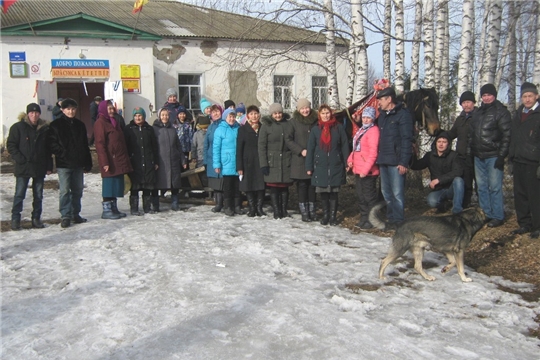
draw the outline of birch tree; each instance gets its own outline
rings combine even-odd
[[[395,61],[395,77],[394,81],[396,92],[404,92],[404,77],[405,69],[404,65],[405,49],[404,42],[403,40],[405,35],[404,28],[404,17],[403,0],[394,0],[395,18],[395,34],[396,38]]]
[[[333,8],[332,0],[324,0],[325,13],[324,11],[326,34],[326,51],[327,55],[328,83],[329,106],[334,109],[339,108],[339,96],[337,78],[337,68],[335,45],[335,28]]]
[[[359,100],[368,94],[369,90],[368,79],[368,69],[369,65],[367,53],[367,49],[362,14],[362,4],[360,0],[353,0],[351,4],[352,16],[352,30],[356,54],[355,72],[356,76],[356,87],[355,100]]]
[[[537,0],[536,13],[536,41],[535,45],[534,64],[534,70],[533,83],[538,87],[540,87],[540,0]]]
[[[444,4],[444,30],[442,59],[440,77],[440,90],[442,93],[446,93],[449,91],[450,75],[450,36],[449,21],[448,0]]]
[[[472,90],[471,86],[472,77],[471,79],[472,65],[470,61],[471,57],[472,43],[474,32],[473,23],[474,25],[474,5],[473,0],[463,0],[463,10],[461,34],[461,42],[459,56],[458,73],[457,94],[460,95],[465,91]],[[459,99],[457,105],[459,110]]]
[[[414,30],[412,50],[412,56],[410,76],[410,86],[411,90],[417,89],[419,86],[419,74],[420,52],[420,44],[422,33],[422,0],[415,0],[415,11]]]
[[[490,5],[491,13],[489,24],[490,26],[487,36],[487,46],[488,48],[487,57],[484,61],[484,65],[488,67],[484,70],[483,84],[494,83],[497,66],[500,39],[502,16],[502,0],[492,0]]]
[[[438,92],[442,91],[441,90],[441,73],[443,65],[444,50],[445,42],[445,23],[447,12],[447,0],[439,1],[437,9],[436,31],[435,54],[435,65],[434,69],[435,87]]]
[[[383,52],[383,76],[387,79],[391,80],[391,67],[390,52],[391,48],[390,43],[390,38],[392,19],[392,0],[385,0],[384,23],[384,29]]]
[[[507,73],[508,75],[507,79],[508,87],[508,110],[512,112],[516,109],[516,68],[517,64],[516,29],[516,24],[519,19],[520,8],[520,4],[512,1],[508,2],[508,13],[510,21],[510,25],[508,29],[507,37],[508,49],[508,69]]]
[[[433,0],[425,0],[425,7],[423,17],[423,23],[425,39],[424,44],[424,61],[425,83],[425,87],[435,87],[435,80],[434,57],[434,52],[433,45],[434,41],[433,18]]]
[[[488,50],[486,44],[486,40],[488,29],[489,19],[491,0],[485,0],[484,5],[482,20],[480,40],[478,44],[476,44],[478,47],[478,56],[477,63],[479,68],[478,71],[478,79],[484,84],[483,82],[486,75],[485,74],[488,69],[485,60],[487,58],[487,54]]]

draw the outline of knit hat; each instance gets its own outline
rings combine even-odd
[[[277,103],[274,103],[270,105],[269,110],[270,114],[283,112],[283,108],[281,104]]]
[[[256,111],[257,113],[261,113],[260,112],[259,108],[255,105],[251,105],[247,107],[246,113],[248,114],[253,111]]]
[[[538,90],[536,86],[532,83],[528,82],[524,82],[521,86],[521,96],[528,92],[531,92],[537,95],[538,95]]]
[[[143,119],[146,119],[146,114],[144,109],[140,107],[136,107],[135,109],[134,107],[133,114],[134,117],[137,113],[138,114],[142,115]]]
[[[443,138],[444,138],[450,142],[451,142],[451,140],[448,133],[445,131],[441,132],[440,134],[436,136],[435,141],[435,143],[438,139]]]
[[[394,89],[395,88],[389,87],[386,88],[378,92],[376,98],[379,99],[383,97],[390,96],[391,96],[392,100],[395,100],[396,98],[396,93]]]
[[[178,96],[177,92],[176,92],[175,88],[169,88],[168,90],[167,88],[166,95],[167,99],[171,96]]]
[[[187,111],[185,107],[181,105],[177,108],[177,114],[182,113],[182,112],[187,114]]]
[[[236,108],[236,113],[239,113],[246,114],[246,108],[245,106],[242,102],[238,104]]]
[[[474,103],[476,103],[475,96],[473,92],[469,91],[466,91],[462,93],[460,97],[459,102],[460,106],[464,101],[471,101]]]
[[[497,97],[497,91],[494,85],[490,83],[486,84],[481,87],[480,94],[481,96],[485,94],[489,94],[494,96]]]
[[[235,117],[236,119],[236,114],[235,109],[227,109],[223,112],[222,117],[222,119],[225,120],[227,119],[228,115],[232,113]]]
[[[209,101],[205,98],[201,98],[200,103],[200,109],[203,113],[204,111],[204,110],[212,105],[210,101]]]
[[[224,108],[226,109],[232,106],[232,107],[236,108],[236,104],[234,103],[235,102],[229,99],[224,102]]]
[[[210,125],[210,119],[208,116],[204,115],[199,115],[197,119],[197,125],[202,127]]]
[[[100,96],[95,96],[94,99],[94,101],[102,101],[102,97]]]
[[[369,106],[365,108],[362,113],[362,117],[369,117],[375,120],[376,116],[376,111],[374,107]]]
[[[72,107],[77,108],[78,106],[77,102],[73,99],[69,98],[67,98],[62,101],[61,106],[62,109],[67,109],[65,108]]]
[[[26,114],[27,114],[31,112],[37,112],[41,114],[41,110],[40,106],[36,103],[31,103],[27,105],[26,110]]]
[[[297,101],[296,109],[299,110],[303,108],[307,107],[311,108],[311,104],[308,99],[302,98]]]

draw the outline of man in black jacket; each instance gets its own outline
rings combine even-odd
[[[63,116],[51,123],[47,140],[50,151],[55,155],[56,166],[58,174],[59,184],[59,209],[62,219],[61,226],[65,228],[70,226],[72,220],[76,223],[82,223],[87,221],[80,216],[81,206],[81,200],[83,192],[83,185],[84,172],[89,172],[92,167],[92,161],[88,145],[87,132],[84,123],[75,117],[77,110],[77,104],[74,99],[67,98],[62,103],[62,108]]]
[[[463,207],[466,208],[470,206],[473,191],[474,169],[474,163],[472,155],[467,155],[468,141],[468,137],[470,130],[470,123],[473,115],[477,110],[474,92],[466,91],[461,94],[459,101],[463,110],[456,119],[452,127],[447,133],[450,141],[457,138],[456,151],[462,161],[463,167],[463,177],[465,189],[463,200]]]
[[[49,127],[45,120],[40,119],[41,109],[37,103],[32,103],[27,106],[26,114],[22,113],[19,117],[20,121],[11,126],[7,142],[7,149],[15,163],[16,188],[13,202],[11,222],[11,230],[20,230],[21,213],[30,178],[32,178],[33,205],[32,218],[32,226],[35,228],[43,228],[44,226],[41,221],[44,179],[46,174],[50,174],[52,170],[52,162],[50,154],[46,148],[46,137]]]
[[[540,105],[537,88],[533,83],[526,82],[521,85],[521,96],[522,104],[516,112],[512,124],[512,129],[510,151],[510,159],[513,164],[514,194],[514,200],[519,228],[511,232],[515,234],[523,234],[531,231],[530,238],[538,238],[540,234]]]
[[[463,211],[464,181],[462,177],[463,171],[462,161],[459,157],[457,152],[451,150],[450,145],[451,141],[447,133],[443,132],[436,137],[435,142],[435,148],[421,159],[417,160],[413,158],[411,169],[416,170],[429,169],[431,179],[429,186],[432,190],[428,196],[427,201],[430,207],[437,208],[437,212],[441,213],[446,211],[446,201],[451,199],[453,202],[452,214],[457,214]]]
[[[496,99],[497,91],[493,84],[485,84],[481,89],[482,105],[473,115],[471,122],[471,131],[469,137],[469,152],[474,158],[475,177],[478,188],[479,203],[487,218],[489,227],[498,227],[504,223],[504,202],[502,188],[504,164],[505,159],[509,152],[511,129],[511,115],[505,106]]]

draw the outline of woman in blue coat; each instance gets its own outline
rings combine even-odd
[[[311,176],[311,184],[316,187],[316,192],[320,193],[323,210],[323,217],[320,222],[323,226],[329,223],[334,226],[338,224],[336,217],[337,213],[338,199],[338,193],[341,185],[346,184],[346,161],[349,155],[349,149],[348,140],[344,129],[342,125],[336,121],[331,109],[328,105],[321,105],[318,112],[318,125],[311,131],[308,143],[306,161],[305,163],[307,174]]]
[[[223,112],[222,120],[215,131],[213,142],[213,168],[215,172],[223,177],[223,185],[224,211],[227,216],[232,216],[236,213],[241,214],[240,205],[241,200],[239,186],[239,179],[236,167],[236,158],[237,140],[239,124],[236,120],[236,113],[234,109],[228,109]]]
[[[213,148],[214,134],[222,119],[221,119],[223,111],[219,105],[214,104],[210,108],[210,115],[211,123],[208,128],[204,139],[203,152],[204,164],[206,167],[209,187],[214,190],[215,207],[211,209],[214,212],[220,212],[223,207],[223,179],[221,174],[215,172],[213,165]]]

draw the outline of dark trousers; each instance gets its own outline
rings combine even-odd
[[[240,198],[241,194],[239,188],[239,177],[235,175],[233,176],[223,176],[223,189],[224,203],[228,198],[230,202],[228,204],[234,209],[234,198]]]
[[[297,189],[298,197],[298,202],[301,203],[305,203],[310,202],[314,203],[316,200],[316,196],[315,187],[311,185],[311,179],[305,179],[301,180],[296,180]]]
[[[520,227],[530,227],[533,231],[540,230],[540,179],[537,178],[536,173],[538,164],[533,165],[514,162],[513,167],[514,193],[514,200],[517,220]]]
[[[23,204],[26,194],[30,177],[16,177],[16,182],[15,193],[13,201],[12,214],[12,218],[20,218],[20,214],[23,208]],[[40,219],[42,212],[43,191],[44,181],[43,178],[32,178],[33,208],[32,214],[32,218]]]
[[[145,196],[151,196],[152,192],[152,190],[146,189],[142,189],[142,195]],[[139,191],[141,191],[141,189],[137,190],[131,190],[130,192],[130,196],[134,196],[138,197],[139,195]]]
[[[373,206],[377,203],[378,199],[378,192],[376,184],[377,176],[367,176],[362,179],[359,175],[355,175],[355,188],[359,201],[359,208],[362,220],[367,220],[368,218],[369,212]]]
[[[468,208],[471,204],[471,200],[474,190],[473,181],[475,177],[474,169],[474,165],[471,159],[470,161],[465,161],[463,167],[463,175],[462,177],[464,181],[464,191],[463,204],[463,208]]]

